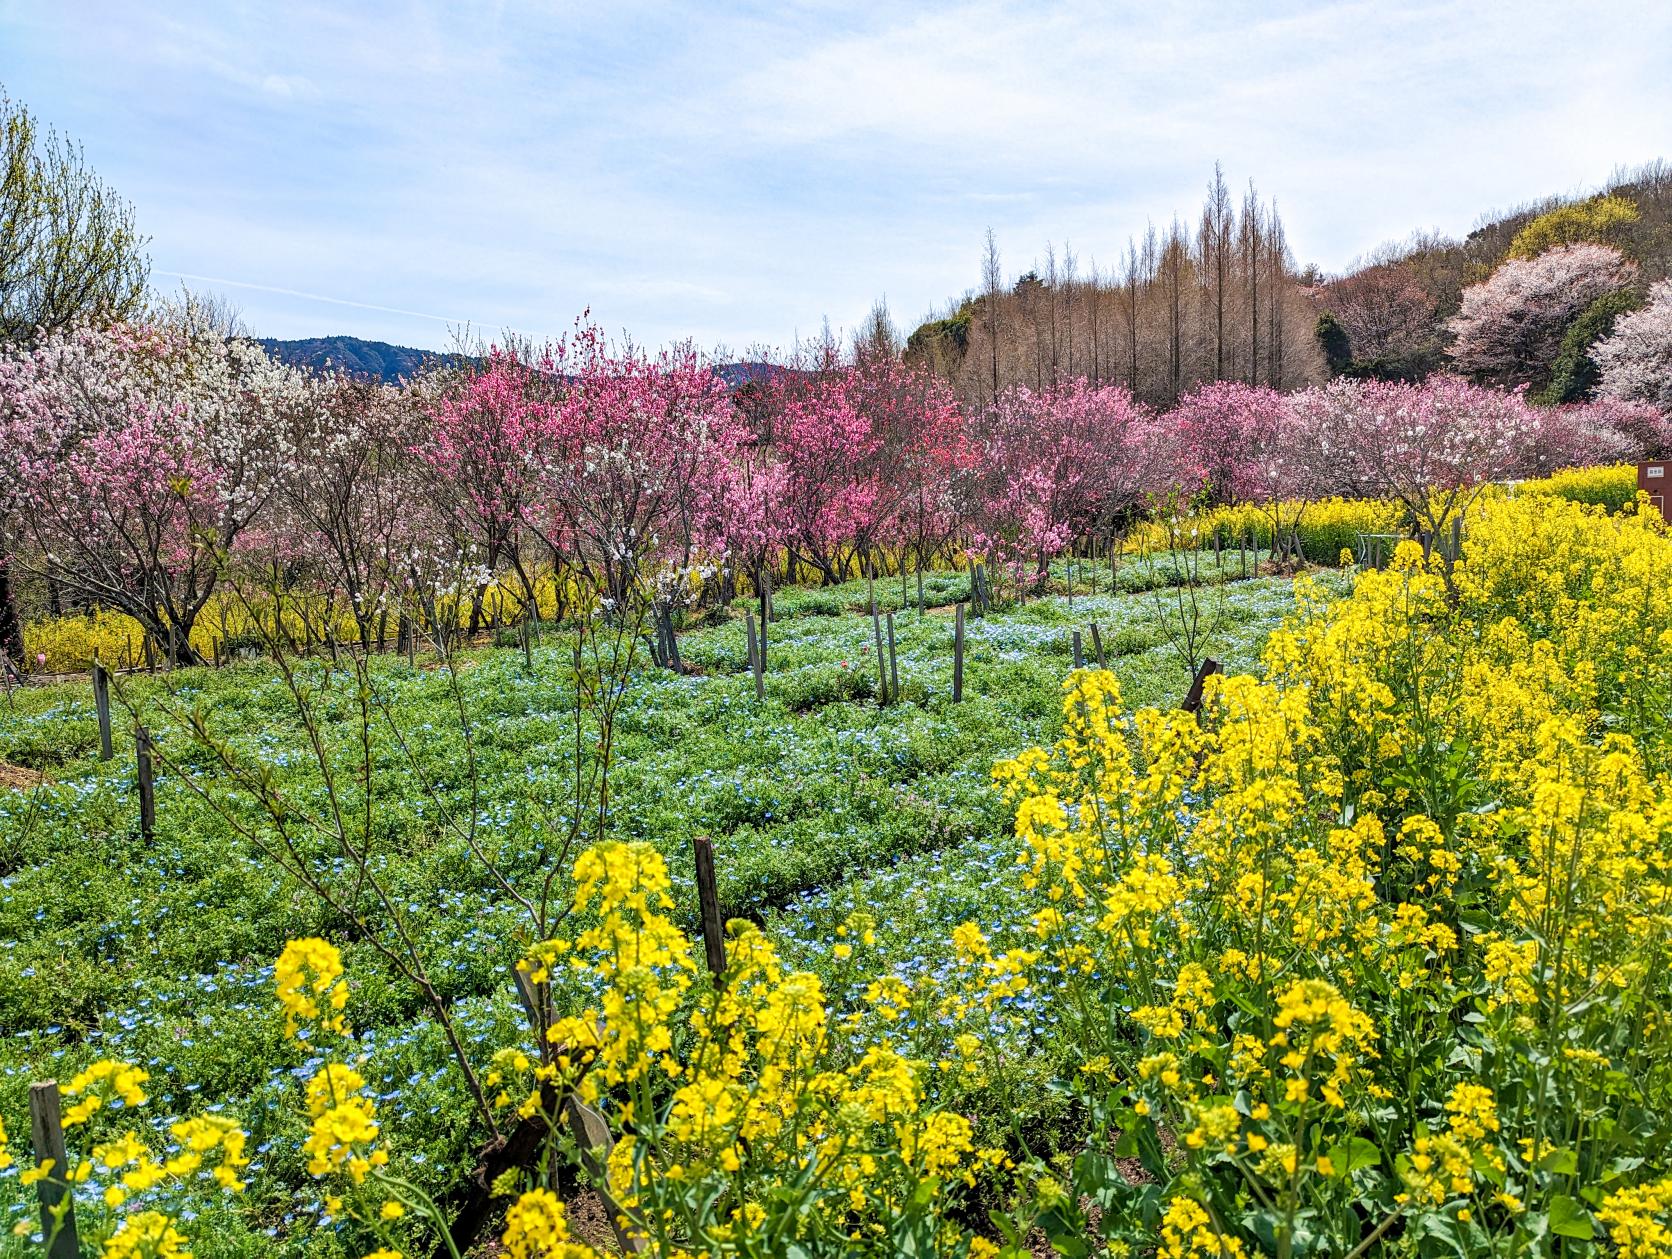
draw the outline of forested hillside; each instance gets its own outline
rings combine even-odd
[[[1439,370],[1456,370],[1484,382],[1526,386],[1550,402],[1579,400],[1593,393],[1601,378],[1587,351],[1611,332],[1616,319],[1652,303],[1654,285],[1672,274],[1672,165],[1658,162],[1618,173],[1594,194],[1555,196],[1487,216],[1462,240],[1427,231],[1373,249],[1344,275],[1328,276],[1297,261],[1275,203],[1262,202],[1252,182],[1239,199],[1217,166],[1198,219],[1150,226],[1112,267],[1087,266],[1066,246],[1047,245],[1041,260],[1013,279],[990,232],[984,248],[980,283],[910,334],[904,353],[950,379],[966,401],[986,401],[1016,383],[1037,389],[1081,376],[1126,385],[1141,401],[1165,407],[1203,383],[1229,379],[1287,390],[1339,374],[1378,379],[1418,379]],[[1496,315],[1512,344],[1483,358],[1466,343],[1461,358],[1455,351],[1465,291],[1480,285],[1477,303]],[[1541,257],[1580,243],[1612,250],[1615,257]],[[1506,261],[1516,264],[1492,289],[1484,286]]]

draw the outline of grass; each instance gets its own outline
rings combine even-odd
[[[1006,925],[1009,907],[993,900],[984,873],[1011,859],[1007,817],[988,781],[993,760],[1055,735],[1072,631],[1096,620],[1129,704],[1176,704],[1190,681],[1143,588],[1165,583],[1167,565],[1127,561],[1119,595],[1045,597],[968,623],[965,702],[951,704],[951,618],[906,612],[895,619],[903,702],[878,708],[874,644],[863,582],[777,595],[765,702],[755,701],[741,622],[733,620],[682,635],[683,677],[643,665],[632,677],[617,731],[614,835],[651,841],[671,857],[682,915],[695,927],[689,837],[712,836],[726,912],[763,921],[795,963],[829,975],[825,946],[845,913],[863,907],[878,918],[879,966],[905,972],[935,964],[951,925],[973,917],[992,930]],[[0,761],[45,772],[50,781],[32,791],[0,790],[0,1107],[17,1132],[29,1080],[68,1073],[95,1056],[121,1056],[153,1071],[148,1123],[223,1106],[250,1128],[257,1164],[241,1213],[222,1208],[200,1255],[270,1252],[336,1254],[346,1242],[307,1211],[294,1089],[313,1066],[284,1041],[272,1001],[271,960],[287,937],[322,933],[343,944],[355,985],[354,1018],[398,1166],[434,1189],[452,1188],[475,1152],[463,1080],[412,993],[362,944],[170,774],[157,780],[158,832],[150,845],[138,836],[132,744],[120,719],[116,760],[99,762],[90,688],[79,684],[20,691],[0,713]],[[527,673],[520,652],[485,650],[465,656],[458,680],[476,729],[476,792],[445,675],[389,657],[373,666],[399,726],[437,789],[418,791],[389,730],[375,729],[373,753],[386,789],[377,806],[378,870],[408,914],[476,1057],[516,1041],[523,1021],[508,976],[520,947],[513,908],[437,815],[475,811],[482,845],[516,878],[537,869],[563,830],[570,737],[562,645],[547,644]],[[265,762],[298,800],[325,800],[291,697],[269,666],[254,664],[128,680],[125,696],[165,749],[186,744],[159,704],[198,706],[232,746]],[[1252,669],[1268,632],[1292,607],[1291,582],[1270,576],[1225,586],[1225,620],[1210,649],[1231,671]],[[358,736],[348,682],[311,663],[329,742],[347,746]],[[29,1209],[15,1169],[0,1177],[0,1234]],[[934,574],[931,601],[962,594],[962,577]],[[895,579],[878,585],[879,603],[900,599]]]

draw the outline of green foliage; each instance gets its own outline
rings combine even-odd
[[[1160,555],[1124,560],[1117,595],[1088,596],[1088,566],[1076,565],[1076,598],[1046,597],[968,621],[964,703],[950,703],[952,619],[942,612],[901,611],[898,580],[877,583],[878,602],[894,608],[903,702],[879,708],[865,583],[776,593],[765,703],[756,702],[739,620],[681,635],[688,676],[646,667],[633,674],[617,727],[613,835],[654,843],[673,864],[677,915],[695,929],[690,836],[713,837],[725,911],[764,922],[787,956],[834,982],[827,924],[854,906],[876,913],[886,964],[923,968],[946,956],[951,926],[997,905],[990,870],[1011,855],[1008,817],[989,780],[992,760],[1057,735],[1072,629],[1098,621],[1111,667],[1135,702],[1175,704],[1188,685],[1139,591],[1168,580],[1175,567]],[[272,999],[271,960],[284,940],[318,934],[341,942],[355,980],[355,1026],[399,1171],[432,1192],[452,1191],[482,1142],[464,1080],[424,1004],[378,953],[199,799],[180,774],[158,776],[158,835],[148,846],[137,833],[131,722],[118,703],[116,759],[99,762],[89,686],[26,688],[0,709],[0,760],[45,766],[52,779],[35,791],[0,791],[0,1114],[22,1116],[26,1083],[112,1055],[146,1066],[158,1118],[221,1103],[250,1129],[257,1160],[241,1211],[201,1204],[215,1231],[194,1230],[194,1254],[332,1255],[364,1252],[298,1204],[316,1191],[298,1159],[293,1071],[301,1067]],[[513,880],[539,865],[562,825],[569,751],[568,638],[549,630],[527,674],[520,648],[481,651],[462,660],[457,680],[476,735],[467,749],[445,670],[381,656],[371,672],[391,711],[370,728],[377,797],[378,864],[476,1056],[516,1042],[524,1021],[509,981],[518,914],[442,814],[479,817],[476,841]],[[197,706],[228,744],[265,765],[293,801],[317,809],[325,790],[290,695],[266,660],[122,680],[124,692],[164,748],[202,774],[208,763],[165,711]],[[1003,1141],[1013,1120],[1030,1141],[1050,1149],[1066,1100],[1042,1087],[1050,1062],[1009,1063],[964,1109],[988,1108],[983,1131]],[[1231,581],[1219,654],[1233,670],[1252,668],[1269,632],[1294,604],[1287,580]],[[328,745],[351,750],[362,737],[351,672],[302,663]],[[0,1229],[29,1208],[14,1176],[0,1179]],[[968,593],[962,573],[925,574],[930,604]],[[421,774],[406,765],[399,738],[414,748]]]
[[[0,344],[26,340],[40,330],[58,329],[82,318],[119,318],[137,309],[144,297],[149,267],[130,207],[85,166],[81,148],[49,131],[44,133],[28,110],[0,92]]]
[[[937,364],[962,358],[968,347],[969,336],[979,299],[964,301],[952,315],[922,324],[909,335],[904,349],[907,362],[925,362]]]
[[[1553,362],[1550,383],[1532,399],[1544,405],[1556,405],[1581,401],[1589,397],[1599,378],[1599,371],[1590,354],[1592,347],[1610,334],[1619,316],[1642,307],[1643,298],[1635,289],[1625,289],[1598,297],[1576,317],[1564,334],[1557,358]]]
[[[1352,363],[1352,351],[1348,334],[1334,315],[1326,311],[1319,316],[1315,326],[1314,334],[1331,375],[1339,375],[1348,370]]]
[[[1628,198],[1611,194],[1596,197],[1581,203],[1565,205],[1536,217],[1518,232],[1509,246],[1507,258],[1523,260],[1532,259],[1552,248],[1584,241],[1607,244],[1612,243],[1620,228],[1639,220],[1638,206]]]

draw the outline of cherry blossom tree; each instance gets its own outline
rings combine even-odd
[[[1651,288],[1649,302],[1642,310],[1619,317],[1610,336],[1592,348],[1592,357],[1601,370],[1600,395],[1625,402],[1649,403],[1664,413],[1672,414],[1672,279],[1662,279]],[[1665,453],[1663,448],[1652,453]]]
[[[77,600],[126,611],[176,663],[197,661],[189,639],[193,625],[271,494],[275,472],[274,436],[290,409],[311,405],[301,374],[273,362],[254,343],[222,336],[185,308],[170,309],[156,322],[54,333],[0,364],[0,445],[10,453],[0,472],[0,507],[29,544],[24,561]]]
[[[332,594],[340,593],[354,619],[363,647],[383,638],[388,613],[403,593],[421,586],[432,587],[445,551],[446,522],[427,509],[433,504],[425,467],[412,452],[427,448],[429,412],[414,388],[378,385],[339,374],[308,382],[314,405],[292,408],[280,430],[272,532],[309,565],[321,587]]]
[[[1478,387],[1453,375],[1438,375],[1418,384],[1340,380],[1296,397],[1296,409],[1315,412],[1313,427],[1328,435],[1328,450],[1341,453],[1334,467],[1343,469],[1349,484],[1368,495],[1390,499],[1403,504],[1417,530],[1434,538],[1493,480],[1525,475],[1538,467],[1538,445],[1544,433],[1543,412],[1529,404],[1521,392]]]
[[[1278,446],[1287,416],[1285,397],[1274,389],[1224,381],[1205,385],[1182,398],[1167,415],[1177,433],[1183,478],[1204,487],[1215,501],[1231,504],[1249,501],[1268,487],[1270,479],[1263,470],[1282,454]]]
[[[1485,281],[1464,290],[1460,312],[1447,324],[1455,339],[1450,353],[1459,371],[1489,383],[1541,385],[1547,379],[1566,328],[1577,315],[1598,298],[1632,284],[1638,271],[1635,264],[1607,245],[1580,243],[1553,248],[1533,258],[1506,261]]]
[[[1018,386],[1002,393],[970,424],[976,505],[972,545],[991,559],[1010,565],[1019,579],[1024,565],[1032,564],[1035,583],[1043,583],[1051,557],[1174,479],[1176,467],[1156,457],[1164,448],[1154,417],[1121,386],[1096,386],[1079,379],[1040,393]]]
[[[473,593],[468,632],[474,633],[481,624],[486,583],[505,561],[516,572],[526,598],[532,600],[535,589],[518,550],[518,532],[533,507],[540,486],[553,411],[541,396],[540,366],[495,346],[480,361],[465,364],[446,385],[430,412],[429,425],[413,453],[433,475],[433,505],[450,525],[460,551],[474,558],[483,571]]]
[[[1667,419],[1652,407],[1604,399],[1597,402],[1569,404],[1537,410],[1538,430],[1527,472],[1531,475],[1545,475],[1562,469],[1637,460],[1663,444]]]
[[[688,344],[651,356],[630,345],[614,350],[597,327],[582,323],[571,341],[552,355],[549,371],[559,395],[546,423],[548,440],[539,498],[533,513],[562,527],[584,572],[596,575],[613,606],[622,607],[648,577],[664,579],[658,599],[674,599],[701,552],[722,548],[728,473],[747,436],[720,378]]]
[[[880,473],[883,437],[862,405],[853,374],[841,369],[824,371],[784,392],[782,408],[774,422],[777,449],[786,471],[782,501],[787,525],[786,538],[796,557],[818,571],[824,584],[833,585],[843,580],[852,557],[867,552],[884,520],[885,489]]]
[[[787,469],[762,443],[751,442],[741,449],[725,472],[716,531],[721,562],[727,565],[728,574],[747,573],[756,591],[763,589],[763,580],[787,542],[787,521],[784,508],[784,497],[788,480]]]
[[[907,559],[917,574],[919,606],[923,603],[922,572],[957,534],[961,523],[954,486],[960,469],[969,462],[962,410],[948,384],[925,368],[906,366],[890,358],[867,363],[863,377],[865,404],[883,437],[880,473],[886,514],[882,530],[899,549],[903,590]]]

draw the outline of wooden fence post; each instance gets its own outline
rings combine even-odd
[[[646,1240],[630,1233],[622,1224],[623,1212],[606,1188],[608,1164],[614,1141],[607,1122],[602,1115],[571,1094],[564,1104],[564,1121],[582,1154],[582,1161],[594,1184],[621,1249],[626,1253],[643,1253],[647,1247]]]
[[[886,706],[889,701],[888,679],[882,632],[875,598],[874,579],[868,568],[867,576],[870,611],[872,621],[879,679],[879,706]]]
[[[891,610],[887,615],[886,621],[889,664],[889,684],[893,700],[898,703],[901,693],[897,663],[894,614]]]
[[[706,961],[714,980],[718,985],[726,968],[723,926],[718,898],[711,841],[706,835],[693,836],[693,844],[700,915]]]
[[[954,654],[952,688],[952,702],[957,703],[962,701],[964,662],[965,634],[964,617],[964,602],[955,603],[954,620]]]
[[[1099,627],[1096,622],[1092,622],[1089,627],[1094,653],[1099,669],[1107,668]]]
[[[47,1259],[79,1259],[80,1249],[72,1199],[68,1201],[67,1158],[61,1119],[59,1086],[55,1080],[31,1083],[29,1097],[32,1142],[37,1168],[50,1160],[51,1166],[49,1174],[36,1183],[43,1236],[48,1239]]]
[[[154,787],[151,737],[147,728],[139,724],[136,728],[136,761],[140,814],[141,836],[147,844],[154,839],[155,817]]]
[[[101,660],[95,655],[92,670],[92,686],[100,739],[101,759],[107,761],[113,758],[113,747],[108,679],[108,675]]]
[[[679,654],[677,639],[671,616],[671,609],[664,607],[661,612],[665,646],[665,654],[668,667],[676,673],[683,673],[682,664]]]
[[[1073,667],[1077,670],[1084,667],[1083,645],[1081,631],[1077,629],[1072,631],[1071,638],[1073,662]]]
[[[1221,672],[1221,664],[1210,658],[1205,658],[1196,673],[1190,689],[1180,707],[1183,712],[1198,713],[1202,707],[1204,686],[1208,677]]]

